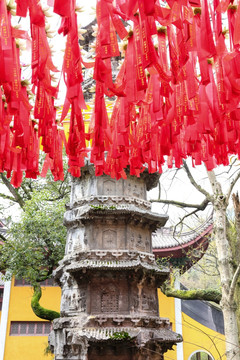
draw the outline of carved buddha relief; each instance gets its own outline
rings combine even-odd
[[[102,248],[105,249],[117,249],[117,232],[113,230],[108,229],[108,230],[103,231],[102,244]]]
[[[132,312],[136,312],[139,311],[139,295],[137,290],[135,289],[133,289],[131,296],[131,307],[130,307]]]
[[[128,181],[124,188],[124,195],[127,196],[131,196],[132,194],[132,185],[130,181]]]
[[[157,301],[156,296],[155,294],[151,292],[151,293],[147,291],[143,291],[142,296],[142,310],[145,311],[157,311]]]
[[[132,195],[135,197],[139,197],[141,192],[141,190],[140,185],[136,184],[133,185],[133,190]]]
[[[73,251],[79,251],[83,249],[84,247],[84,228],[78,227],[80,228],[73,229],[72,233],[73,245],[72,247]]]
[[[78,310],[79,294],[78,289],[74,289],[73,291],[72,289],[71,296],[69,305],[69,309],[72,310]]]
[[[137,236],[136,242],[136,246],[137,250],[141,251],[145,251],[145,244],[143,240],[143,237],[141,233],[138,233]]]
[[[112,195],[116,195],[116,182],[112,180],[111,180],[107,179],[109,180],[104,180],[103,183],[103,194],[107,196],[110,195],[110,196]]]
[[[145,244],[146,250],[147,252],[151,252],[151,247],[150,236],[147,235],[145,238]]]
[[[71,202],[76,202],[83,198],[83,197],[89,195],[87,194],[88,186],[88,181],[82,179],[81,183],[75,183],[73,188],[72,189],[71,198]]]
[[[134,232],[130,232],[129,241],[129,249],[131,250],[135,250],[135,239]]]
[[[72,238],[72,234],[71,231],[68,235],[68,236],[65,248],[65,254],[68,254],[72,252],[73,242]]]

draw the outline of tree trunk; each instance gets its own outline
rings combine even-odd
[[[235,222],[234,220],[235,231],[237,231],[232,234],[229,234],[228,241],[229,239],[230,243],[233,255],[234,265],[234,267],[235,271],[237,267],[240,262],[240,204],[239,197],[238,193],[232,195],[232,197],[234,208],[234,212]],[[237,281],[235,292],[235,301],[237,306],[236,315],[237,315],[238,331],[239,337],[240,335],[240,281]]]
[[[38,283],[33,286],[34,292],[31,301],[31,305],[32,309],[36,316],[40,317],[39,318],[51,321],[55,319],[60,317],[60,313],[59,313],[55,311],[44,308],[40,305],[39,301],[42,295],[41,285]]]
[[[236,306],[233,295],[231,291],[231,285],[234,271],[232,263],[232,257],[230,245],[227,238],[227,234],[226,211],[228,202],[222,191],[220,184],[216,181],[215,175],[210,172],[209,177],[214,193],[213,201],[214,211],[214,235],[216,242],[219,265],[219,269],[222,289],[222,298],[220,304],[222,309],[224,320],[224,326],[226,342],[226,360],[240,360],[238,333],[236,310]]]

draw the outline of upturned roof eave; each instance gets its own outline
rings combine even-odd
[[[201,234],[192,239],[187,242],[180,244],[176,246],[171,246],[163,248],[157,247],[153,247],[153,254],[154,254],[156,258],[161,257],[165,257],[169,256],[173,257],[178,258],[186,256],[186,252],[192,248],[196,248],[209,242],[208,241],[207,235],[212,231],[213,225],[214,224],[210,224]]]

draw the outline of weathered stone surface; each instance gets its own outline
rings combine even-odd
[[[54,349],[56,360],[94,360],[98,359],[115,360],[162,359],[162,354],[175,343],[182,340],[179,336],[171,331],[169,320],[159,317],[158,306],[157,289],[168,276],[168,269],[158,267],[152,254],[151,233],[157,228],[165,224],[168,216],[151,213],[151,206],[146,197],[146,190],[152,187],[158,179],[157,175],[150,175],[145,172],[139,179],[129,176],[127,180],[121,179],[117,181],[105,176],[95,178],[92,167],[86,167],[81,178],[73,180],[71,199],[65,215],[65,224],[68,229],[67,241],[65,255],[55,272],[55,279],[62,288],[61,307],[61,317],[53,322],[53,330],[49,339],[50,344]]]

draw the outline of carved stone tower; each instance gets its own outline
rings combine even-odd
[[[182,338],[170,330],[169,319],[159,317],[158,306],[157,289],[168,276],[168,269],[159,269],[152,254],[151,235],[155,229],[164,225],[167,219],[167,215],[160,215],[151,212],[151,205],[146,199],[146,191],[157,185],[158,176],[154,174],[143,173],[140,178],[128,176],[127,180],[114,180],[107,176],[95,177],[93,168],[88,166],[83,169],[81,178],[73,179],[72,190],[70,204],[65,215],[65,222],[68,232],[65,256],[55,272],[55,279],[60,285],[62,289],[61,306],[61,317],[55,320],[49,341],[54,350],[56,360],[148,360],[163,359],[163,353]]]

